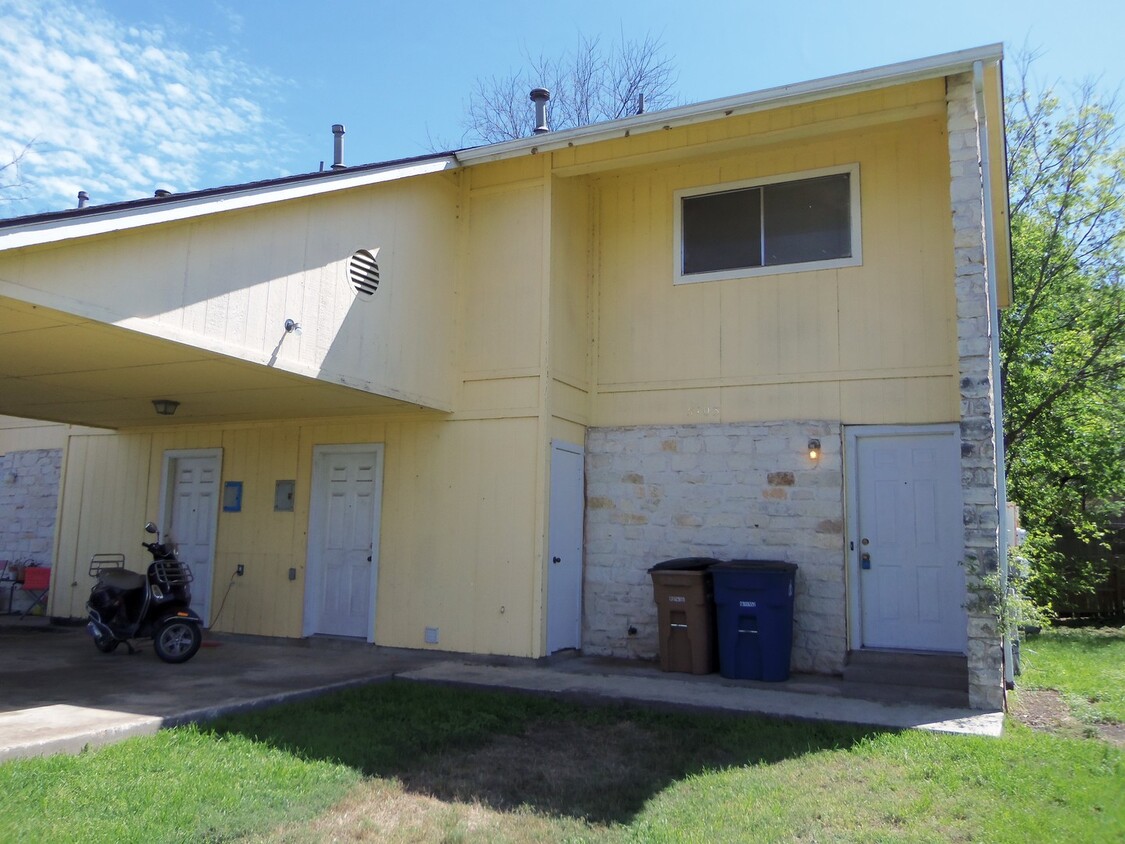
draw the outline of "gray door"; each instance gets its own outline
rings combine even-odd
[[[944,433],[859,436],[855,441],[858,519],[854,553],[859,584],[862,646],[876,648],[963,652],[967,639],[960,498],[958,442],[956,436]]]
[[[584,455],[580,446],[557,442],[552,447],[549,514],[547,624],[547,653],[581,646],[582,577],[582,551],[584,496]]]

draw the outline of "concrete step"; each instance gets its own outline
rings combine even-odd
[[[968,688],[961,690],[863,682],[852,682],[842,681],[838,690],[844,697],[874,701],[889,704],[914,705],[923,705],[958,708],[968,708]]]
[[[944,690],[967,694],[968,684],[967,660],[963,655],[947,654],[914,653],[899,651],[883,651],[866,649],[849,653],[843,676],[845,683],[866,684]]]

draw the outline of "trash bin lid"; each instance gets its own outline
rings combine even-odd
[[[712,570],[740,570],[796,572],[798,564],[776,560],[763,560],[737,559],[728,561],[718,562],[712,566]]]
[[[706,569],[720,562],[717,558],[699,557],[689,557],[685,558],[679,558],[665,561],[652,566],[648,571],[650,572],[666,570],[697,571]]]

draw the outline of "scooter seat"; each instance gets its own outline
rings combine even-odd
[[[128,591],[145,587],[146,582],[145,575],[123,569],[116,569],[102,572],[99,578],[100,582],[115,590]]]

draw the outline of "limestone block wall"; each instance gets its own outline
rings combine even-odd
[[[52,557],[62,459],[62,449],[40,449],[0,454],[0,560],[12,561],[29,559],[42,564],[49,564]]]
[[[993,381],[990,311],[998,306],[989,297],[986,254],[981,149],[972,74],[961,74],[947,80],[948,139],[951,167],[951,190],[960,382],[963,513],[968,576],[997,570],[999,550],[999,504],[996,462],[996,432],[993,414],[996,386]],[[970,705],[979,708],[1000,708],[1003,704],[1000,637],[993,616],[969,601],[968,658]]]
[[[825,673],[841,673],[846,653],[843,467],[840,423],[823,422],[772,423],[590,428],[586,444],[587,506],[586,510],[583,651],[591,654],[650,659],[658,654],[657,616],[648,568],[662,560],[691,556],[782,560],[797,563],[792,670]],[[810,436],[821,440],[822,456],[816,461],[808,459],[807,444]]]

